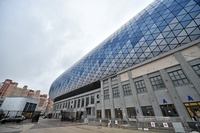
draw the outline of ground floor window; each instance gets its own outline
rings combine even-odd
[[[200,118],[200,100],[199,102],[195,102],[185,103],[184,104],[191,118],[192,117],[196,116],[196,117]]]
[[[141,107],[143,114],[143,116],[155,116],[152,106],[145,106]]]
[[[87,115],[91,115],[91,108],[86,108]]]
[[[163,114],[163,116],[167,116],[174,117],[178,116],[178,114],[173,104],[170,104],[166,105],[160,105],[161,110]]]
[[[122,119],[122,111],[119,107],[118,109],[115,109],[115,118]]]
[[[76,112],[76,120],[80,120],[82,118],[83,112]]]
[[[127,108],[127,114],[129,118],[135,118],[136,116],[136,114],[135,107],[131,107]]]
[[[105,118],[111,118],[111,113],[110,109],[105,109]]]
[[[101,118],[101,110],[97,110],[97,118]]]

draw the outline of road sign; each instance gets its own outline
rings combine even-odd
[[[151,126],[154,127],[155,127],[155,122],[151,122]]]
[[[163,123],[164,128],[165,127],[169,127],[168,124],[169,123]]]

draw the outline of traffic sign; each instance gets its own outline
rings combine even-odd
[[[151,122],[151,126],[154,127],[155,127],[155,122]]]
[[[169,127],[168,124],[169,123],[163,123],[164,128],[165,127]]]

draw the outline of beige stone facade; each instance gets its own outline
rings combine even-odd
[[[11,96],[19,96],[26,97],[26,96],[36,99],[38,99],[40,95],[40,90],[34,91],[35,90],[30,90],[26,89],[29,87],[25,85],[23,88],[18,87],[18,83],[11,81],[13,80],[7,79],[3,82],[2,88],[1,86],[0,91],[0,95],[3,99],[4,98]]]
[[[48,98],[48,102],[45,113],[51,113],[53,108],[53,101],[50,100],[52,99]]]

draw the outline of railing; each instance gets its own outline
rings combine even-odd
[[[167,130],[171,130],[171,131],[173,130],[177,132],[176,130],[180,130],[185,132],[189,132],[190,130],[190,129],[187,122],[184,117],[168,117],[156,116],[152,117],[154,116],[147,117],[149,116],[139,116],[141,117],[136,117],[137,120],[136,120],[138,128],[139,129],[143,130],[156,129]]]
[[[140,130],[146,130],[162,132],[177,132],[181,130],[187,133],[189,133],[191,130],[188,125],[188,124],[184,118],[185,117],[169,117],[153,116],[147,117],[149,116],[139,116],[141,117],[131,118],[127,118],[127,120],[117,119],[102,119],[90,118],[86,118],[84,121],[85,124],[96,126],[104,126],[114,128],[120,128]]]

